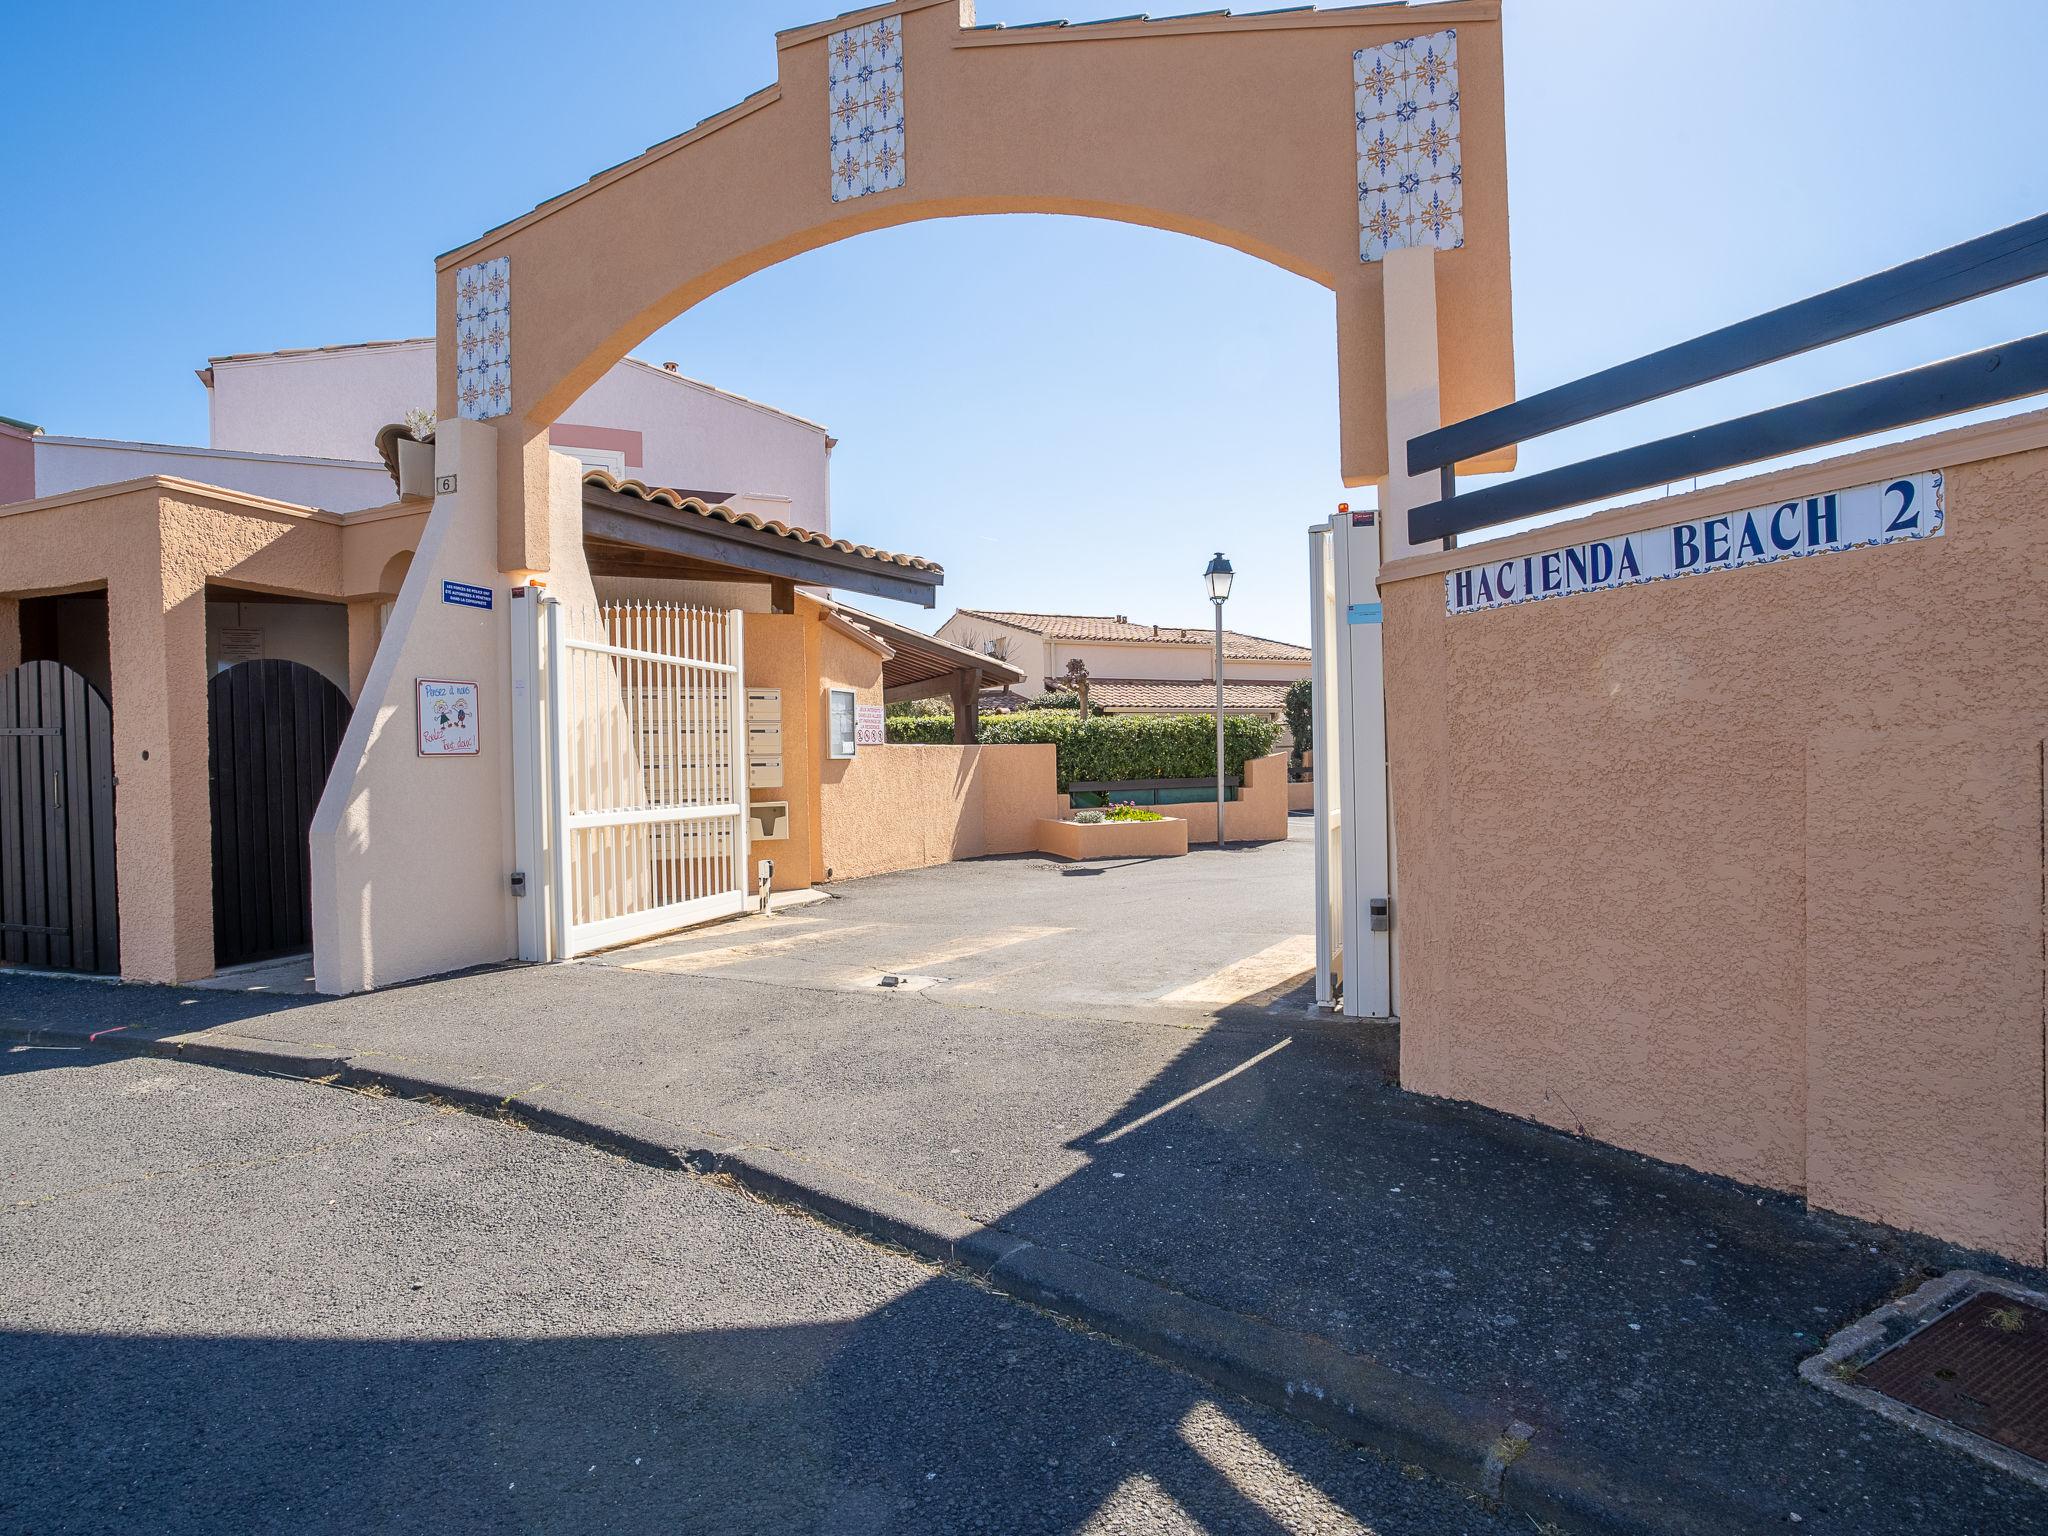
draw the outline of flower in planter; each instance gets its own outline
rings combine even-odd
[[[432,441],[437,427],[437,416],[432,410],[416,407],[406,411],[403,418],[403,424],[412,438],[423,443]]]

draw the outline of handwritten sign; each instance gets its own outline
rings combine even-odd
[[[1944,476],[1936,470],[1843,490],[1686,522],[1453,571],[1445,576],[1447,612],[1457,615],[1551,598],[1744,568],[1852,549],[1941,536],[1945,517]]]
[[[416,679],[418,750],[420,756],[477,755],[480,750],[478,683],[470,681]]]

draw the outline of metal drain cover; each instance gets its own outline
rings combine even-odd
[[[1994,1292],[1981,1292],[1902,1343],[1875,1357],[1857,1373],[1863,1385],[1916,1409],[2048,1464],[2048,1311]]]
[[[2048,1487],[2048,1296],[1966,1271],[1944,1275],[1837,1334],[1823,1353],[1802,1364],[1801,1375],[1811,1382]]]

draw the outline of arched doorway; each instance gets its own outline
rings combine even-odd
[[[79,673],[55,661],[37,659],[0,674],[0,963],[75,972],[119,974],[119,942],[116,894],[112,720],[108,701]]]
[[[293,661],[266,659],[236,663],[209,680],[209,775],[212,823],[215,966],[222,967],[308,949],[312,934],[308,831],[351,713],[344,692],[313,668]]]

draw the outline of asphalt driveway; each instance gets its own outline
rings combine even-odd
[[[1560,1442],[1600,1448],[1611,1466],[1731,1501],[1758,1525],[1862,1533],[2048,1529],[2048,1496],[1805,1385],[1795,1371],[1828,1334],[1933,1272],[1963,1264],[2015,1272],[1986,1256],[1808,1211],[1794,1198],[1702,1177],[1469,1108],[1417,1098],[1394,1085],[1395,1034],[1316,1017],[1291,962],[1257,959],[1307,932],[1309,846],[1296,841],[1073,876],[1042,860],[993,860],[846,884],[830,902],[565,967],[492,970],[346,1000],[309,1001],[8,978],[0,982],[0,1025],[301,1054],[311,1076],[335,1058],[567,1113],[627,1112],[686,1134],[770,1152],[788,1167],[918,1197],[982,1227],[1307,1336],[1480,1401]],[[918,991],[870,986],[882,971],[942,978]]]
[[[1065,862],[1033,855],[966,862],[840,883],[826,901],[594,956],[595,962],[656,976],[693,977],[814,990],[867,991],[889,973],[949,1004],[971,1007],[979,1003],[1064,1017],[1201,1019],[1222,1009],[1265,1003],[1311,979],[1314,964],[1312,820],[1298,816],[1286,842],[1195,851],[1183,858]]]

